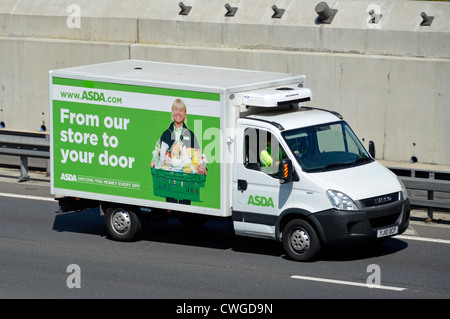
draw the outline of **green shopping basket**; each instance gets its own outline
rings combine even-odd
[[[206,176],[198,174],[163,170],[161,169],[157,169],[153,167],[151,171],[153,179],[154,196],[165,197],[170,197],[179,200],[183,200],[200,201],[200,187],[205,187]]]

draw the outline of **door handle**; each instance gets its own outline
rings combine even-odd
[[[246,180],[244,180],[238,179],[238,190],[243,191],[245,191],[246,190],[248,185]]]

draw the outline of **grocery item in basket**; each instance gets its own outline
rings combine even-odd
[[[175,157],[180,155],[181,148],[182,146],[179,142],[175,142],[172,147],[171,152]]]
[[[177,171],[195,174],[206,174],[206,158],[204,154],[202,154],[201,149],[186,147],[179,142],[175,142],[171,149],[161,147],[159,140],[154,147],[152,161],[157,169],[161,169],[169,171]]]

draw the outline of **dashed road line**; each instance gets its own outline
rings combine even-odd
[[[290,277],[293,279],[306,280],[310,281],[314,281],[328,283],[345,285],[372,288],[389,290],[398,291],[402,291],[407,289],[405,288],[397,287],[380,285],[355,282],[339,280],[329,279],[317,277],[301,276],[295,275]]]
[[[50,197],[35,196],[31,195],[27,195],[8,193],[0,193],[0,196],[5,197],[13,198],[26,199],[32,200],[47,201],[55,202],[55,199]]]
[[[439,239],[422,237],[414,236],[402,235],[398,235],[393,238],[395,238],[408,240],[412,240],[430,242],[437,243],[450,244],[450,240]]]

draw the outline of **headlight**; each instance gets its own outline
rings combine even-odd
[[[350,197],[343,193],[335,190],[328,190],[326,193],[332,205],[335,209],[342,210],[358,210],[357,206],[356,205]]]
[[[401,186],[402,190],[401,189],[402,195],[402,200],[406,200],[408,197],[406,188],[404,184],[401,180],[401,179],[397,177]]]

